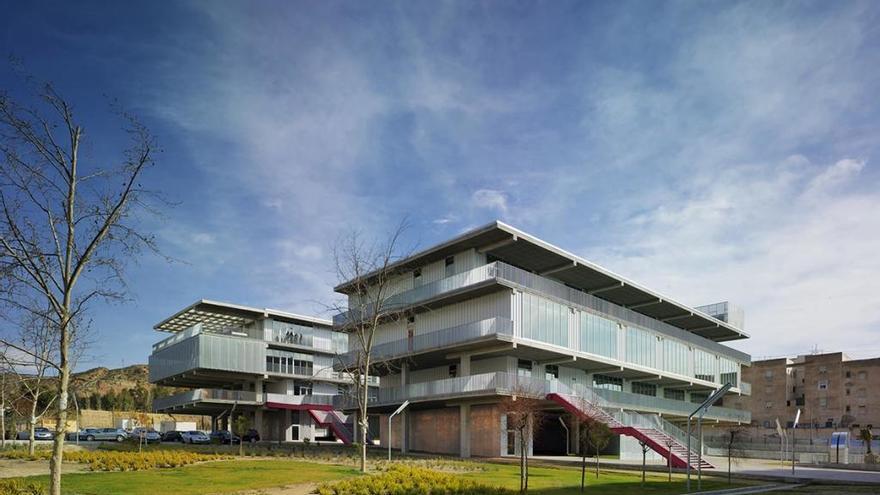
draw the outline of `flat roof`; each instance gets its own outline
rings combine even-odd
[[[213,330],[236,326],[243,326],[257,319],[264,318],[271,318],[275,320],[303,324],[311,326],[332,326],[331,320],[266,308],[258,308],[216,301],[201,299],[181,310],[152,327],[158,331],[177,332],[182,331],[197,323],[201,323],[206,329]]]
[[[547,276],[562,282],[571,287],[711,340],[724,341],[748,338],[748,334],[739,328],[642,286],[605,268],[500,221],[496,221],[464,233],[452,239],[416,253],[391,265],[392,270],[404,271],[418,267],[464,250],[473,248],[504,262],[543,276]],[[351,286],[352,280],[334,287],[337,292],[345,293]],[[364,278],[369,279],[376,276],[374,272]]]

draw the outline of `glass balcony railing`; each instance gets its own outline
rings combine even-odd
[[[373,363],[409,355],[430,351],[481,340],[494,335],[500,335],[511,337],[513,333],[513,323],[510,319],[498,318],[491,318],[426,333],[409,338],[374,345],[370,354],[370,358]],[[358,351],[350,351],[338,357],[337,369],[348,369],[357,363],[362,353]]]

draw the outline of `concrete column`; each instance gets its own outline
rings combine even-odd
[[[572,423],[572,433],[574,445],[573,451],[578,454],[581,454],[580,423],[580,418],[574,415]]]
[[[257,409],[254,413],[254,427],[261,435],[265,435],[263,420],[263,409]]]
[[[462,404],[460,407],[460,458],[468,458],[471,456],[470,449],[470,404]]]
[[[408,381],[408,370],[409,364],[405,362],[401,364],[400,376],[401,378],[400,383],[401,381],[401,386],[407,385]]]
[[[458,368],[458,372],[459,376],[470,376],[471,374],[470,368],[471,360],[471,356],[468,354],[463,354],[460,358],[460,362]]]
[[[293,440],[292,410],[287,409],[283,411],[282,420],[284,423],[284,440],[289,442]]]

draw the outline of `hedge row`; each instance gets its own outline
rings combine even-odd
[[[440,472],[418,467],[408,466],[392,466],[384,473],[326,484],[319,486],[318,495],[458,495],[511,495],[515,492],[501,488],[484,485],[474,481],[463,479],[450,473]]]
[[[83,451],[65,452],[64,461],[87,464],[92,471],[136,471],[157,468],[172,468],[200,462],[233,458],[228,455],[189,452],[180,450],[156,450],[141,452],[111,451]],[[51,456],[51,451],[45,450],[39,450],[31,457],[26,450],[17,450],[0,451],[0,457],[33,460],[48,460]]]

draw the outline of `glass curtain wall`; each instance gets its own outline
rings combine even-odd
[[[586,312],[580,312],[579,339],[579,350],[607,357],[617,359],[617,343],[618,325],[615,321],[608,319]]]
[[[570,310],[567,306],[527,293],[522,294],[522,337],[561,346],[568,347],[568,322]]]
[[[626,327],[626,361],[652,368],[656,368],[657,346],[657,338],[651,333],[639,328],[633,327]]]

